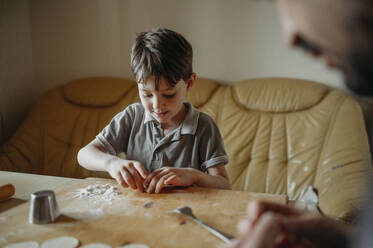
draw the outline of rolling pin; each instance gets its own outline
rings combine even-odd
[[[6,200],[7,199],[14,195],[15,191],[15,187],[11,184],[5,184],[7,185],[0,186],[0,201]]]

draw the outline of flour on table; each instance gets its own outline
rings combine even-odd
[[[0,236],[0,243],[5,242],[6,242],[6,239],[2,236]]]
[[[17,243],[9,244],[3,247],[6,248],[38,248],[39,246],[37,242],[33,241],[27,241],[25,242],[21,242]]]
[[[92,200],[96,203],[104,202],[107,203],[111,204],[114,199],[120,194],[119,190],[115,187],[109,184],[93,184],[95,185],[90,185],[85,188],[79,189],[77,193],[76,192],[75,197],[82,198],[87,198]]]
[[[0,223],[7,222],[7,218],[5,217],[0,217]]]

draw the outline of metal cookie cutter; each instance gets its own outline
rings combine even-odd
[[[29,219],[29,223],[34,224],[43,224],[53,222],[59,217],[59,211],[55,195],[52,190],[42,190],[44,191],[39,191],[31,194],[30,199]]]

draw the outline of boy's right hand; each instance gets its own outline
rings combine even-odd
[[[144,191],[143,183],[148,174],[144,166],[140,162],[131,160],[127,160],[116,158],[109,163],[107,171],[111,176],[113,178],[117,181],[117,183],[124,187],[130,187],[133,189],[137,189],[142,192]]]

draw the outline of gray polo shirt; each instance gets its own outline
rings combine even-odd
[[[116,115],[111,121],[96,137],[98,141],[102,144],[108,153],[115,155],[124,152],[128,160],[135,160],[141,162],[149,173],[161,167],[194,168],[203,171],[210,167],[215,165],[228,163],[228,157],[225,151],[223,141],[220,133],[215,123],[212,118],[196,109],[188,103],[183,103],[187,106],[188,111],[184,120],[178,127],[163,137],[163,131],[160,123],[155,120],[144,108],[141,103],[136,103],[129,106],[123,111]]]

